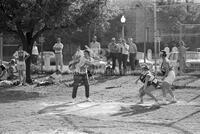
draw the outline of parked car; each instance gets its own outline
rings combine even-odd
[[[188,72],[196,71],[200,71],[200,52],[191,51],[187,51],[186,54],[186,62],[185,71]],[[171,64],[178,69],[179,67],[178,56],[178,52],[173,52],[169,54],[169,59]]]
[[[50,56],[50,65],[55,65],[55,56],[54,52],[50,51],[44,51],[43,54],[43,60],[44,60],[45,59],[45,55],[48,56]],[[41,55],[42,53],[40,53],[38,59],[39,62],[41,62],[42,58],[41,60]],[[44,65],[44,61],[43,61],[42,62],[43,66]]]

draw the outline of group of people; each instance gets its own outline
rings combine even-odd
[[[135,43],[134,43],[132,38],[130,38],[128,39],[128,43],[126,43],[126,40],[120,38],[118,42],[117,43],[116,38],[113,37],[111,43],[109,43],[108,47],[110,55],[110,57],[112,60],[112,70],[114,74],[116,67],[116,62],[118,62],[119,68],[118,66],[120,74],[126,74],[127,70],[127,61],[129,60],[130,64],[131,68],[131,70],[135,70],[136,64],[137,47]],[[123,64],[123,69],[122,67]],[[129,59],[127,58],[129,57]]]
[[[155,75],[150,70],[148,66],[145,63],[142,67],[141,65],[142,71],[142,72],[140,76],[136,81],[136,85],[139,79],[140,81],[145,84],[139,89],[140,102],[138,103],[143,103],[143,97],[145,94],[149,96],[154,100],[155,100],[156,104],[160,104],[158,103],[158,99],[152,94],[152,91],[157,90],[159,85],[161,87],[163,95],[163,103],[167,103],[166,94],[169,93],[172,98],[171,102],[175,102],[177,101],[172,91],[171,87],[176,77],[176,74],[174,69],[172,65],[171,67],[168,57],[167,59],[167,55],[166,51],[162,50],[160,54],[161,59],[162,57],[161,71],[163,75],[163,77],[160,81],[157,77],[156,79]]]

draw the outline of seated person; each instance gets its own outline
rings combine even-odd
[[[12,58],[8,65],[7,71],[8,75],[8,80],[10,80],[15,79],[16,75],[15,77],[14,73],[16,70],[15,64],[15,60],[13,59]]]
[[[3,65],[0,65],[0,81],[7,80],[8,75],[7,72],[5,65],[1,64]]]

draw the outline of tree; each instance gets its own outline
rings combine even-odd
[[[64,28],[71,32],[91,22],[100,16],[100,12],[102,7],[106,7],[107,3],[107,0],[0,0],[0,27],[1,31],[5,31],[14,33],[18,35],[23,45],[24,50],[31,54],[32,47],[35,40],[45,31],[53,29]],[[27,67],[26,72],[27,78],[27,82],[31,82],[30,69],[30,57],[26,62]]]

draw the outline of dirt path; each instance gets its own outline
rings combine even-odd
[[[180,89],[174,90],[178,100],[178,103],[160,107],[161,108],[135,105],[138,99],[138,89],[142,84],[135,85],[134,82],[137,77],[129,76],[119,77],[115,77],[109,77],[98,79],[97,83],[91,86],[90,90],[92,102],[81,103],[76,105],[70,105],[68,103],[71,99],[72,88],[66,88],[64,84],[35,88],[33,86],[5,89],[0,90],[0,134],[77,134],[85,133],[96,134],[120,134],[124,133],[133,134],[156,134],[200,134],[200,91],[198,88],[186,89]],[[77,94],[79,101],[84,100],[84,88],[80,87]],[[161,100],[161,93],[158,89],[154,94]],[[153,101],[146,97],[145,99],[146,103]]]

